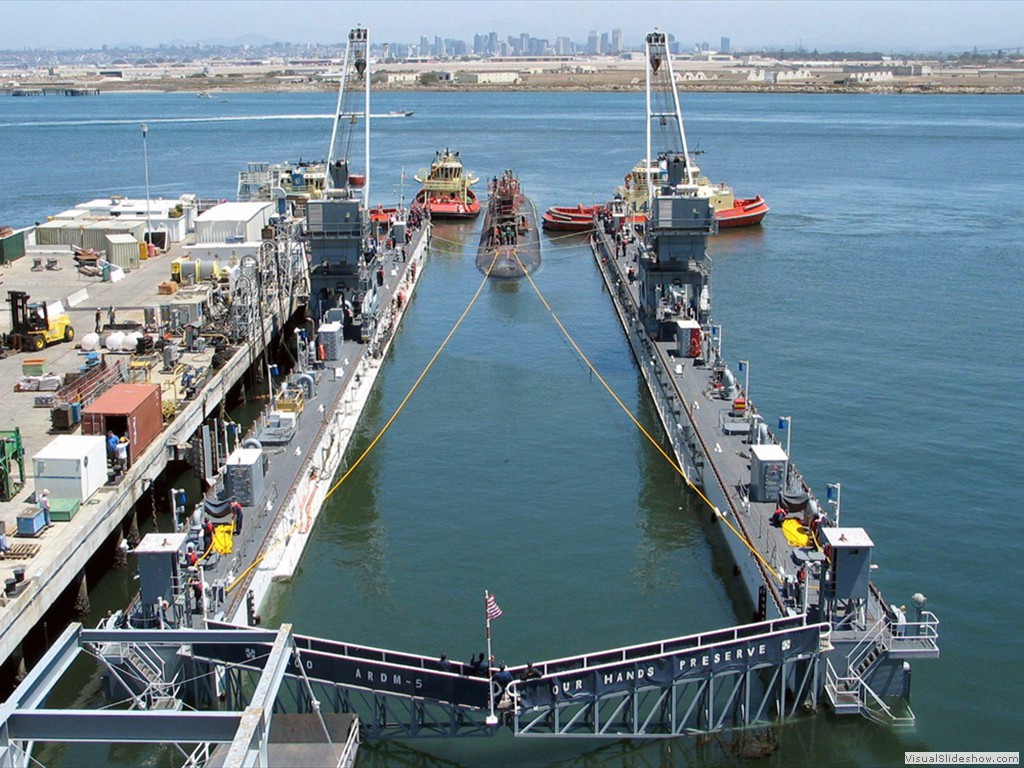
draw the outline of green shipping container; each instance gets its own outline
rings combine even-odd
[[[0,237],[0,263],[10,263],[25,255],[24,232],[20,231],[1,239]]]

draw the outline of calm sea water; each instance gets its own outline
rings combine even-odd
[[[876,544],[877,581],[892,603],[921,591],[942,621],[942,659],[915,664],[913,702],[919,725],[905,734],[822,713],[779,730],[779,749],[764,764],[901,765],[904,749],[1019,750],[1022,633],[1018,548],[1024,529],[1013,493],[1020,486],[1022,430],[1011,399],[1024,378],[1021,229],[1024,224],[1024,100],[1012,97],[702,94],[683,97],[689,138],[707,175],[747,195],[763,193],[773,210],[761,230],[724,234],[712,242],[714,305],[729,360],[750,359],[752,397],[766,415],[792,415],[794,458],[812,484],[843,483],[843,523],[867,527]],[[494,624],[495,654],[515,663],[722,627],[737,620],[693,504],[669,470],[580,364],[527,284],[490,285],[414,399],[358,473],[331,499],[295,582],[276,594],[272,620],[294,622],[300,632],[462,659],[483,648],[482,590],[494,590],[506,614]],[[334,95],[228,95],[225,100],[141,94],[78,98],[0,99],[0,224],[24,225],[95,196],[144,194],[140,121],[148,122],[152,195],[234,198],[236,173],[246,162],[321,159],[326,153]],[[513,167],[539,207],[604,200],[644,151],[642,94],[451,94],[380,95],[373,110],[413,109],[414,118],[379,120],[374,133],[374,198],[397,198],[403,167],[410,176],[447,145],[484,178]],[[388,418],[480,283],[472,260],[477,234],[471,225],[440,228],[423,280],[361,425],[359,451]],[[642,745],[516,740],[499,738],[365,747],[363,763],[543,766],[728,764],[739,759],[727,746],[680,741]],[[653,419],[588,249],[573,238],[546,241],[538,285],[610,384],[647,425]],[[115,606],[125,590],[101,584]],[[104,758],[132,763],[139,755],[122,752]]]

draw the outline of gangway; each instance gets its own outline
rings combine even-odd
[[[166,743],[179,748],[188,765],[275,765],[275,744],[301,732],[321,737],[305,749],[329,751],[336,766],[347,751],[355,752],[359,734],[369,738],[450,737],[489,737],[504,727],[523,737],[667,738],[768,725],[792,716],[801,707],[818,705],[829,625],[809,623],[801,616],[735,626],[727,629],[509,668],[515,678],[505,695],[486,677],[471,676],[466,666],[454,661],[448,668],[432,657],[293,634],[291,624],[272,630],[213,623],[205,630],[86,629],[72,624],[0,710],[0,766],[30,766],[35,742]],[[107,704],[101,710],[43,708],[53,686],[82,653],[102,660],[108,690],[121,708]],[[136,681],[144,690],[161,692],[157,700],[132,692],[131,671],[141,657],[151,660]],[[506,702],[495,725],[487,722],[492,698]],[[337,726],[346,717],[348,733]]]
[[[501,713],[500,724],[519,736],[632,738],[669,737],[765,725],[790,716],[803,704],[817,705],[820,685],[819,655],[827,643],[828,624],[811,624],[800,616],[731,627],[711,632],[536,663],[529,678],[525,666],[509,667],[515,681],[509,687],[510,706]],[[358,714],[363,734],[371,738],[492,735],[494,729],[485,723],[491,696],[501,695],[485,678],[469,676],[464,665],[452,662],[450,671],[443,670],[437,658],[296,635],[293,674],[306,676],[322,708]],[[262,669],[266,643],[255,636],[252,643],[195,643],[189,649],[193,659],[224,669],[228,699],[252,687],[247,675]],[[285,706],[308,707],[301,694]]]

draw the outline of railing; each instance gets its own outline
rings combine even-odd
[[[860,676],[840,677],[829,659],[826,659],[826,672],[825,689],[830,700],[838,711],[844,706],[843,698],[847,698],[846,705],[855,705],[859,714],[874,722],[895,727],[908,727],[914,725],[916,718],[910,707],[906,705],[908,715],[897,715],[887,703],[878,696]]]
[[[209,742],[204,742],[197,745],[189,755],[183,764],[182,768],[200,768],[209,764],[213,751]]]
[[[920,621],[895,624],[895,631],[884,632],[882,643],[887,651],[899,653],[912,653],[916,652],[927,653],[938,653],[938,631],[939,621],[933,612],[923,610]]]
[[[628,646],[596,653],[552,660],[536,664],[535,668],[544,675],[571,670],[582,670],[605,666],[612,663],[642,660],[669,655],[684,650],[712,647],[716,645],[743,640],[749,640],[800,627],[807,626],[806,617],[802,615],[794,617],[785,617],[762,622],[735,626],[730,628],[640,645]]]
[[[888,618],[883,615],[865,634],[861,639],[847,655],[847,674],[855,670],[866,657],[879,645],[881,638],[888,634],[886,630]]]
[[[358,719],[354,718],[351,723],[348,735],[338,760],[337,764],[338,768],[344,768],[347,766],[354,765],[355,758],[359,743],[359,728]]]

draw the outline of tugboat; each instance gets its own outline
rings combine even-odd
[[[540,244],[536,209],[532,201],[523,194],[518,177],[510,170],[505,170],[500,177],[494,177],[489,185],[489,199],[476,260],[477,267],[492,278],[520,278],[540,266]]]
[[[423,169],[413,177],[424,186],[414,197],[414,205],[429,211],[433,219],[463,219],[474,218],[480,213],[480,204],[470,186],[478,181],[478,177],[471,172],[465,171],[458,153],[446,149],[436,153],[430,169]]]
[[[687,183],[695,186],[696,196],[709,199],[719,228],[735,228],[759,225],[769,211],[769,207],[760,195],[750,198],[737,198],[732,188],[723,183],[713,183],[707,177],[700,175],[700,169],[694,160],[694,153],[689,153],[686,167]],[[625,177],[624,184],[617,189],[617,195],[625,200],[627,213],[633,221],[642,222],[646,219],[648,198],[647,177],[644,161],[640,161]],[[663,171],[655,162],[650,169],[650,177],[657,183],[663,179],[659,176]]]

